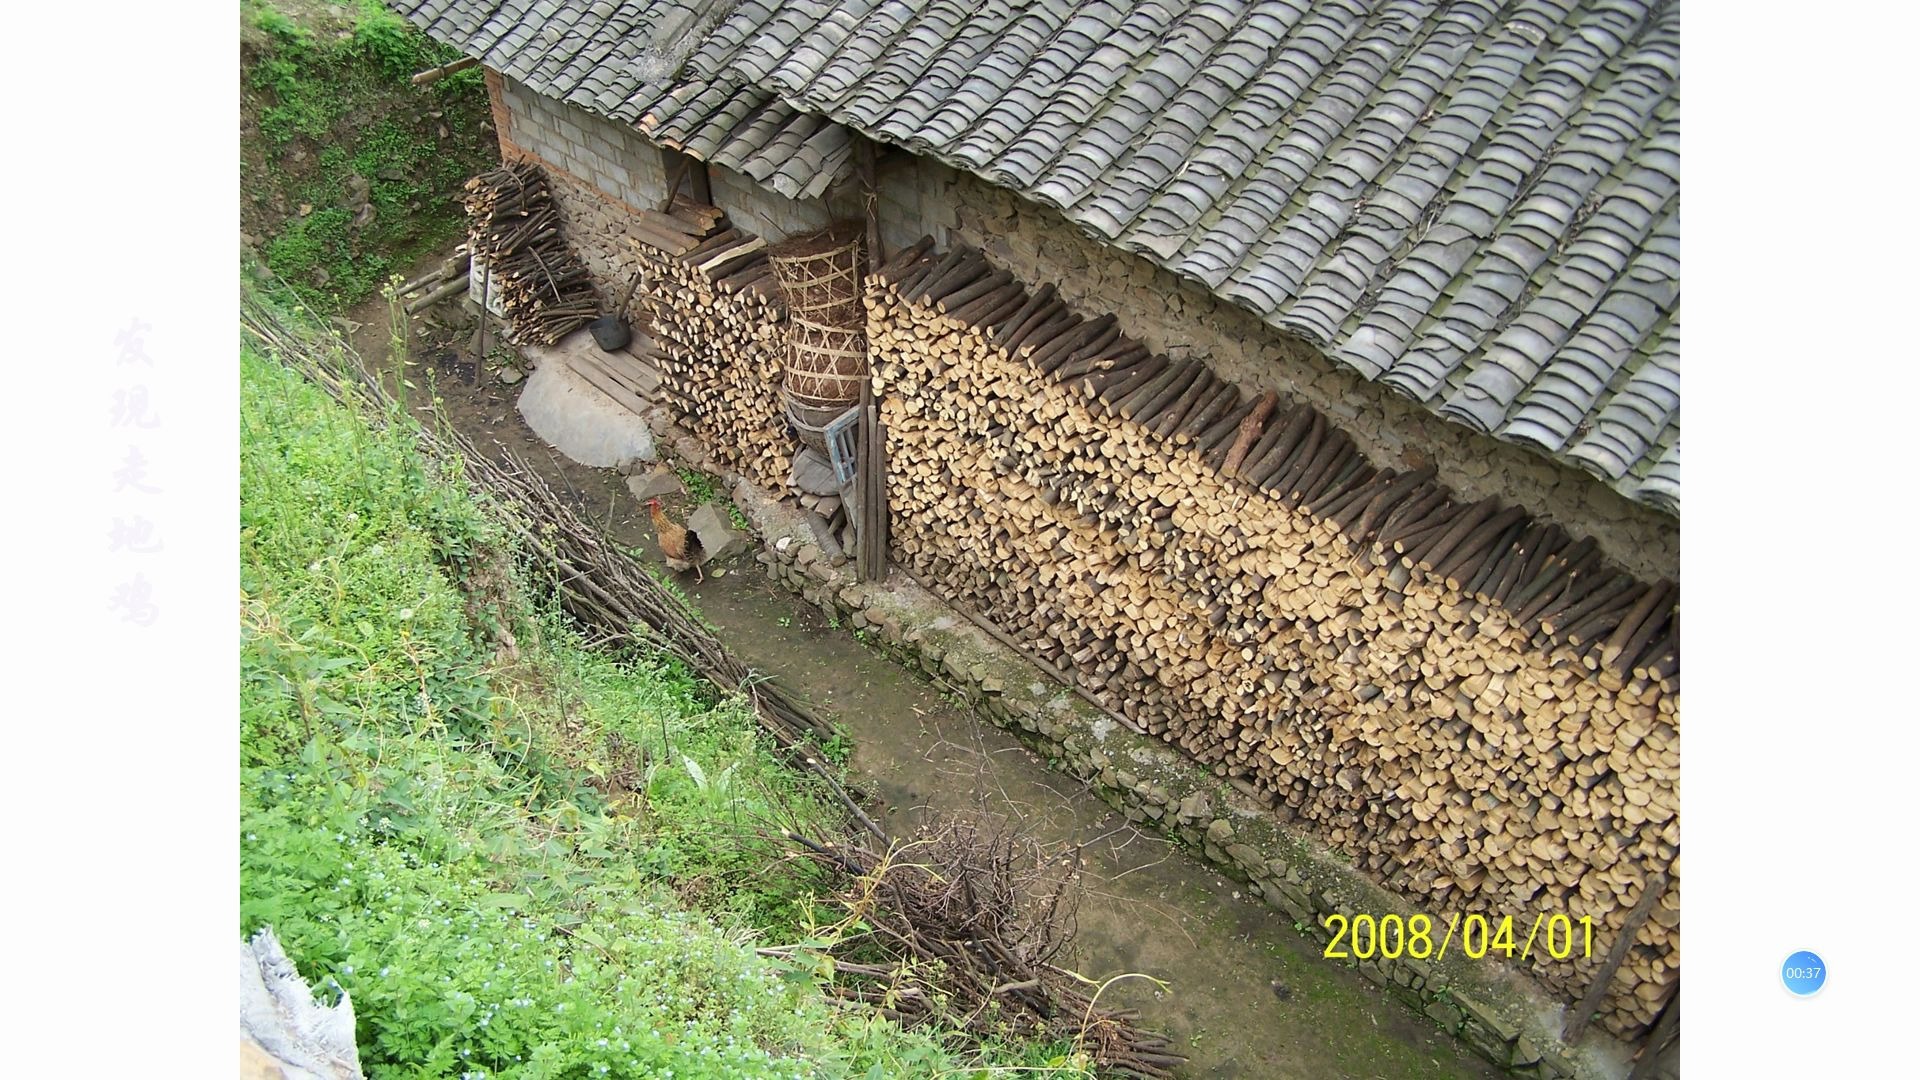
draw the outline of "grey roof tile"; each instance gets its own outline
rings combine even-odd
[[[1094,235],[1146,257],[1322,347],[1335,360],[1457,421],[1591,470],[1628,496],[1677,514],[1679,498],[1678,338],[1679,4],[1637,0],[1320,0],[1202,0],[1186,3],[1097,0],[532,0],[388,0],[423,28],[539,92],[633,123],[657,140],[736,167],[789,195],[815,196],[848,170],[850,128],[947,162],[1055,208]]]

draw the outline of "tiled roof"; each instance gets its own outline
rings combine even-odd
[[[1630,498],[1679,513],[1679,4],[1636,0],[1140,2],[1085,0],[740,0],[706,29],[681,5],[550,0],[534,4],[432,0],[418,8],[483,12],[488,52],[425,21],[428,30],[534,87],[642,127],[721,163],[823,188],[847,151],[837,124],[951,164],[1052,207],[1103,241],[1137,253],[1319,346],[1336,361],[1453,421],[1591,470]],[[640,91],[632,57],[653,46],[652,11],[679,18],[693,47],[669,92]]]
[[[663,3],[658,0],[388,0],[388,4],[436,39],[454,46],[536,93],[636,127],[654,141],[743,173],[791,198],[819,198],[845,169],[852,153],[848,129],[780,102],[772,93],[725,72],[709,78],[685,76],[680,70],[685,55],[714,23],[713,3]]]

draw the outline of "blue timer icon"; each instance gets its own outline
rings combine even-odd
[[[1819,955],[1811,951],[1801,949],[1787,957],[1783,965],[1781,975],[1784,985],[1794,995],[1804,997],[1814,995],[1823,987],[1827,973],[1826,965]]]

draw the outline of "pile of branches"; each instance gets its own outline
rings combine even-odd
[[[1101,986],[1056,963],[1073,938],[1078,861],[1073,853],[1049,854],[1041,845],[1004,825],[989,830],[957,818],[928,825],[910,842],[860,836],[837,843],[786,833],[804,855],[828,872],[844,915],[838,944],[828,953],[836,976],[831,990],[844,999],[873,1007],[906,1026],[937,1020],[983,1038],[1073,1040],[1107,1074],[1163,1078],[1183,1060],[1165,1036],[1136,1026],[1137,1012],[1099,1004]]]
[[[735,657],[685,601],[560,497],[530,465],[508,451],[489,457],[441,417],[434,425],[413,424],[423,457],[440,466],[458,465],[473,490],[501,512],[497,516],[543,564],[565,610],[602,645],[664,650],[716,685],[740,691],[750,700],[760,725],[792,764],[821,778],[859,829],[850,840],[824,841],[786,832],[787,839],[829,872],[851,925],[864,920],[872,932],[846,936],[830,957],[838,975],[832,991],[910,1024],[937,1018],[977,1035],[1072,1039],[1086,1048],[1097,1065],[1122,1075],[1161,1079],[1182,1060],[1164,1036],[1135,1027],[1135,1013],[1098,1004],[1099,987],[1055,962],[1072,939],[1077,860],[1050,856],[1034,842],[1011,832],[988,832],[966,822],[948,823],[904,843],[888,836],[826,767],[820,749],[834,732],[798,699]],[[242,291],[242,328],[286,364],[365,416],[400,418],[405,410],[336,335],[298,323],[248,289]]]
[[[598,316],[599,302],[586,267],[568,249],[560,236],[560,221],[545,173],[537,166],[523,160],[471,178],[465,185],[470,251],[479,258],[500,289],[502,309],[516,339],[550,345]]]

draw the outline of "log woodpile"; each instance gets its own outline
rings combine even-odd
[[[1594,917],[1594,955],[1556,961],[1536,947],[1527,967],[1570,1000],[1583,995],[1650,881],[1669,881],[1609,985],[1597,1021],[1622,1037],[1645,1030],[1678,972],[1678,586],[1637,581],[1604,562],[1594,544],[1494,500],[1464,501],[1436,481],[1433,468],[1377,468],[1324,414],[1271,392],[1248,396],[1197,360],[1170,360],[1125,337],[1112,315],[1084,319],[1045,286],[1031,292],[972,249],[935,252],[926,240],[893,259],[868,281],[868,335],[885,430],[894,556],[960,607],[989,617],[1137,727],[1170,741],[1313,831],[1441,925],[1456,912],[1513,917],[1523,937],[1539,913]]]
[[[646,341],[635,345],[662,375],[660,394],[679,423],[702,440],[717,460],[766,489],[785,489],[794,448],[778,395],[786,352],[785,304],[766,255],[765,240],[732,227],[721,210],[676,198],[667,212],[643,211],[631,218],[628,237],[638,264],[635,323],[644,329]]]
[[[560,220],[545,173],[535,164],[521,160],[468,180],[464,205],[469,217],[468,250],[480,260],[500,287],[503,313],[515,339],[549,346],[599,316],[599,302],[588,270],[565,244],[560,233]]]

